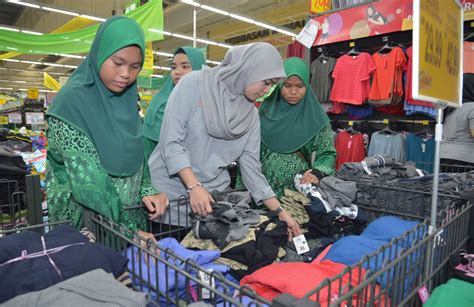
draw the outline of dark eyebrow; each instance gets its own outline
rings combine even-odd
[[[112,58],[115,60],[119,60],[126,63],[126,60],[117,55],[113,55]],[[137,61],[137,62],[130,64],[133,65],[137,65],[141,64],[141,61]]]
[[[187,64],[191,64],[190,63],[189,61],[185,61],[177,63],[172,63],[176,65],[177,64],[183,65]]]

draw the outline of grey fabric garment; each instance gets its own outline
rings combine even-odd
[[[264,200],[275,196],[265,177],[261,174],[260,153],[260,124],[258,119],[249,131],[240,137],[232,140],[226,140],[213,137],[208,134],[204,122],[201,98],[198,94],[202,71],[193,71],[183,77],[173,91],[168,101],[161,130],[159,143],[149,159],[150,172],[153,185],[160,191],[166,192],[170,200],[176,199],[181,195],[186,195],[187,191],[177,174],[182,169],[190,167],[197,178],[208,191],[223,191],[230,186],[230,178],[227,168],[233,161],[238,161],[244,185],[251,194],[257,204]],[[184,225],[187,220],[186,206],[178,206],[172,202],[167,213],[163,217],[162,222],[169,224],[178,225],[178,215],[180,218],[180,225]],[[253,111],[258,116],[257,109],[253,106]]]
[[[385,134],[380,132],[376,132],[372,134],[372,135],[367,156],[371,157],[377,155],[387,155],[393,158],[397,161],[404,162],[405,160],[405,142],[406,136],[403,134]]]
[[[329,100],[333,83],[332,73],[336,64],[336,59],[330,57],[322,56],[319,57],[311,63],[311,86],[317,97],[320,103],[325,104],[329,103]]]
[[[474,130],[474,103],[464,103],[461,108],[455,110],[446,116],[443,132],[443,139],[441,144],[440,157],[447,159],[453,159],[470,163],[474,163],[474,138],[471,134],[471,130]]]
[[[333,243],[334,239],[330,238],[322,237],[320,238],[307,238],[306,242],[308,243],[309,251],[300,255],[299,256],[297,252],[295,246],[293,242],[287,242],[284,248],[286,254],[282,259],[281,257],[281,262],[310,262],[314,260],[328,245]]]
[[[322,190],[326,194],[328,202],[332,208],[350,206],[354,201],[356,197],[357,190],[355,182],[350,181],[346,181],[333,176],[327,176],[322,178],[319,185]]]
[[[216,138],[230,140],[241,137],[249,131],[258,120],[258,116],[254,111],[254,104],[248,101],[244,94],[245,88],[253,83],[270,79],[285,77],[282,59],[276,48],[267,43],[260,42],[231,48],[225,56],[221,64],[216,67],[203,71],[199,91],[202,103],[203,115],[207,133]]]
[[[251,225],[255,225],[260,223],[260,213],[264,213],[249,208],[250,196],[248,192],[231,193],[222,200],[216,200],[217,202],[212,205],[213,213],[206,216],[201,216],[190,212],[191,221],[193,226],[192,229],[195,237],[199,239],[212,239],[213,243],[221,250],[230,242],[242,239],[246,237]]]
[[[69,279],[43,290],[20,295],[6,302],[1,306],[24,306],[65,307],[63,306],[74,307],[94,306],[113,307],[146,306],[147,301],[144,293],[136,292],[126,287],[116,280],[113,276],[100,269],[85,273]]]

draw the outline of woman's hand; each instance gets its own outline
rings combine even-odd
[[[305,172],[301,181],[301,184],[319,184],[319,179],[313,174],[311,169],[310,169]]]
[[[283,210],[279,215],[279,219],[287,223],[288,235],[288,241],[290,241],[295,237],[300,235],[301,231],[299,225],[289,213]]]
[[[191,209],[193,213],[203,216],[212,213],[211,202],[215,202],[212,197],[206,189],[200,186],[197,186],[189,192],[190,202]]]
[[[165,213],[167,208],[169,205],[169,201],[167,196],[166,193],[161,193],[157,194],[143,197],[142,200],[148,210],[148,211],[152,213],[148,215],[150,220],[155,220],[161,217]]]
[[[145,232],[140,230],[139,232],[138,230],[139,239],[138,237],[140,247],[145,250],[149,250],[150,247],[156,247],[157,243],[156,239],[152,233]],[[143,259],[147,265],[149,262],[149,255],[145,253],[141,253],[143,254]],[[140,253],[137,252],[136,256],[136,260],[139,261],[139,257]],[[159,254],[159,250],[157,247],[154,252],[158,255]]]

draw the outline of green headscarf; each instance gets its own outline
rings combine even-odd
[[[153,98],[148,106],[144,120],[143,134],[144,136],[157,142],[159,141],[161,125],[162,124],[165,108],[169,97],[174,87],[170,74],[165,77],[167,79],[163,87]],[[200,70],[205,63],[204,55],[200,50],[190,47],[181,47],[176,50],[174,54],[181,53],[185,53],[189,59],[193,70]]]
[[[141,120],[137,110],[137,89],[136,81],[121,93],[114,93],[105,87],[100,77],[100,69],[105,60],[124,47],[135,45],[141,49],[143,66],[145,46],[144,34],[140,26],[131,19],[119,16],[113,16],[101,25],[95,37],[88,56],[80,65],[71,76],[64,87],[60,90],[46,116],[55,117],[73,126],[85,134],[91,140],[98,152],[101,164],[111,176],[130,176],[137,172],[143,163],[144,155]]]
[[[309,141],[330,121],[321,105],[317,99],[309,84],[309,71],[308,67],[302,59],[294,57],[285,60],[284,64],[285,72],[288,78],[292,76],[297,76],[303,81],[306,88],[306,92],[305,96],[298,104],[294,105],[289,104],[281,95],[281,90],[284,82],[281,82],[270,97],[262,103],[259,110],[261,125],[261,137],[263,144],[273,151],[286,154],[295,152],[305,145]]]

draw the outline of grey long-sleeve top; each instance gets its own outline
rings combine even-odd
[[[185,168],[190,167],[197,178],[208,191],[223,191],[230,185],[230,178],[227,168],[233,161],[239,161],[241,174],[244,184],[251,194],[256,203],[275,196],[266,179],[261,172],[260,155],[260,122],[256,121],[249,131],[237,139],[229,140],[214,138],[207,133],[203,116],[199,92],[199,85],[202,71],[194,71],[182,78],[168,99],[161,130],[159,143],[149,159],[150,171],[153,185],[168,194],[170,201],[186,193],[186,188],[178,177],[177,173]]]

